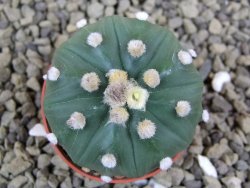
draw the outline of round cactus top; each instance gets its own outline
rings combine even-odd
[[[55,52],[52,64],[46,76],[47,82],[44,104],[46,116],[51,129],[58,139],[58,143],[77,166],[91,169],[105,177],[123,176],[130,177],[138,177],[146,174],[157,168],[167,170],[172,163],[171,157],[188,147],[192,140],[196,126],[200,119],[202,110],[201,103],[202,89],[203,85],[200,75],[192,64],[192,53],[181,48],[179,43],[172,33],[165,28],[142,21],[114,16],[107,17],[96,23],[85,26]]]

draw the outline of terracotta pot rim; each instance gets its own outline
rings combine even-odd
[[[94,176],[91,174],[84,171],[79,167],[76,165],[66,156],[65,155],[62,148],[57,145],[52,145],[54,150],[59,157],[73,170],[79,174],[86,177],[99,182],[105,182],[98,176]],[[137,181],[152,177],[159,173],[161,171],[159,168],[143,176],[135,178],[113,179],[110,183],[128,183]],[[41,98],[41,115],[43,124],[47,133],[50,133],[50,128],[47,121],[44,111],[44,99],[46,87],[46,81],[44,81],[42,89]],[[172,159],[174,161],[178,160],[182,155],[183,155],[184,151],[181,152],[176,154]]]

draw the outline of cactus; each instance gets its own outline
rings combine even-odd
[[[54,55],[52,64],[46,76],[46,90],[44,102],[45,114],[52,132],[56,135],[59,145],[63,148],[74,164],[80,167],[88,168],[101,174],[104,180],[114,176],[139,177],[159,168],[166,171],[172,163],[171,158],[179,152],[187,148],[191,142],[196,126],[200,119],[202,110],[201,101],[203,84],[200,75],[192,64],[192,54],[186,50],[181,48],[179,43],[173,34],[165,28],[138,20],[112,16],[103,19],[94,24],[88,25],[76,32],[74,36],[57,49]]]

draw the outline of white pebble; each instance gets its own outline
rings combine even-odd
[[[209,120],[209,112],[207,110],[203,110],[202,115],[202,119],[206,124]]]
[[[149,16],[147,12],[143,11],[138,12],[136,14],[136,18],[140,20],[145,21],[147,20]]]
[[[49,68],[47,75],[47,79],[51,81],[55,81],[59,78],[60,74],[60,72],[57,68],[52,66],[52,67]]]
[[[32,127],[29,131],[29,135],[32,136],[42,136],[46,137],[47,134],[45,130],[43,125],[39,123],[37,124],[35,124],[34,127]]]
[[[47,138],[49,142],[55,145],[58,143],[57,137],[56,137],[54,133],[50,133],[46,135]]]
[[[94,33],[90,33],[87,38],[87,44],[95,48],[101,44],[103,40],[103,39],[101,34],[97,32],[92,32]]]
[[[197,57],[197,54],[195,50],[191,49],[188,50],[188,51],[191,56],[195,58]]]
[[[128,42],[127,49],[129,53],[132,57],[137,58],[143,55],[146,51],[146,47],[144,43],[140,40],[131,40]]]
[[[206,175],[211,176],[215,178],[217,178],[218,177],[217,172],[215,168],[208,158],[204,156],[200,155],[198,155],[198,162],[201,168],[205,174]]]
[[[183,50],[180,50],[178,53],[178,57],[181,63],[185,65],[191,64],[192,62],[192,56],[189,54],[190,53]]]
[[[221,72],[217,72],[214,76],[213,80],[212,81],[212,85],[213,89],[217,92],[220,92],[222,90],[224,83],[230,82],[231,78],[229,73],[224,71],[219,71]]]
[[[87,24],[87,20],[83,18],[84,19],[79,20],[76,24],[77,29],[78,28],[81,28],[85,26]]]
[[[173,162],[171,158],[169,157],[167,157],[163,159],[160,161],[160,169],[163,170],[167,170],[172,166]]]
[[[101,176],[101,180],[105,182],[106,183],[110,183],[112,180],[112,178],[108,176]]]
[[[104,155],[103,155],[101,159],[101,161],[104,167],[110,168],[114,168],[116,165],[116,159],[114,155],[109,153],[108,153]]]
[[[43,76],[43,80],[47,80],[47,74],[46,74],[44,75]]]

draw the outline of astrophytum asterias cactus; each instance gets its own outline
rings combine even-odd
[[[88,168],[99,173],[102,178],[110,181],[114,176],[139,177],[159,168],[166,171],[172,164],[171,158],[179,152],[185,150],[191,142],[194,134],[195,128],[201,117],[202,108],[201,103],[202,89],[203,85],[200,75],[192,64],[192,54],[187,50],[182,48],[173,34],[165,28],[144,21],[113,16],[105,18],[94,24],[85,26],[55,52],[52,64],[46,78],[46,90],[44,104],[45,113],[52,133],[56,135],[58,143],[76,166]]]

